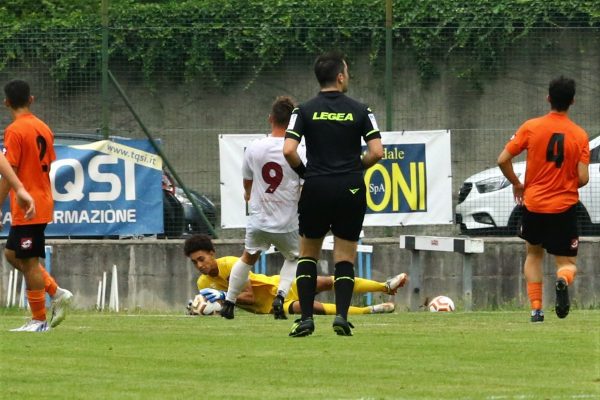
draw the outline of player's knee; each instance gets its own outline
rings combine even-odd
[[[254,265],[260,256],[261,252],[259,251],[253,254],[249,253],[246,249],[244,251],[241,258],[242,262],[243,262],[249,265]]]
[[[577,269],[576,266],[576,258],[574,257],[562,256],[556,256],[556,263],[557,269],[559,269],[566,268],[571,270],[575,273]]]
[[[21,270],[19,261],[18,260],[14,251],[13,250],[5,249],[4,252],[5,257],[10,264],[15,268]]]

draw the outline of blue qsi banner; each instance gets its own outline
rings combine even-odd
[[[52,163],[50,175],[52,183],[54,203],[54,220],[46,229],[46,236],[100,236],[154,234],[163,232],[162,161],[153,148],[150,142],[146,140],[115,139],[100,141],[82,145],[55,145],[57,159]],[[10,212],[8,199],[2,207],[4,229],[0,235],[6,236],[10,226]]]

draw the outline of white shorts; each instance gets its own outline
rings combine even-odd
[[[267,232],[253,228],[246,228],[245,244],[245,248],[248,253],[255,254],[259,251],[265,251],[269,249],[271,245],[274,245],[281,254],[288,260],[296,260],[299,255],[299,234],[297,230],[295,231],[283,233],[275,233]]]

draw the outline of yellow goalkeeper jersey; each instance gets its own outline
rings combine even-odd
[[[279,275],[269,276],[250,272],[249,277],[252,286],[254,297],[254,305],[240,305],[238,306],[252,312],[262,314],[270,313],[274,297],[276,296],[280,278]],[[197,281],[198,290],[206,288],[211,288],[223,291],[227,291],[229,278],[234,264],[238,261],[239,257],[229,256],[216,259],[219,272],[217,277],[201,274]]]

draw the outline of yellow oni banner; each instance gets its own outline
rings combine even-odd
[[[364,226],[430,225],[428,224],[453,224],[452,200],[450,131],[445,130],[437,131],[417,131],[381,132],[384,154],[381,161],[366,171],[364,177],[367,190],[367,211]]]

